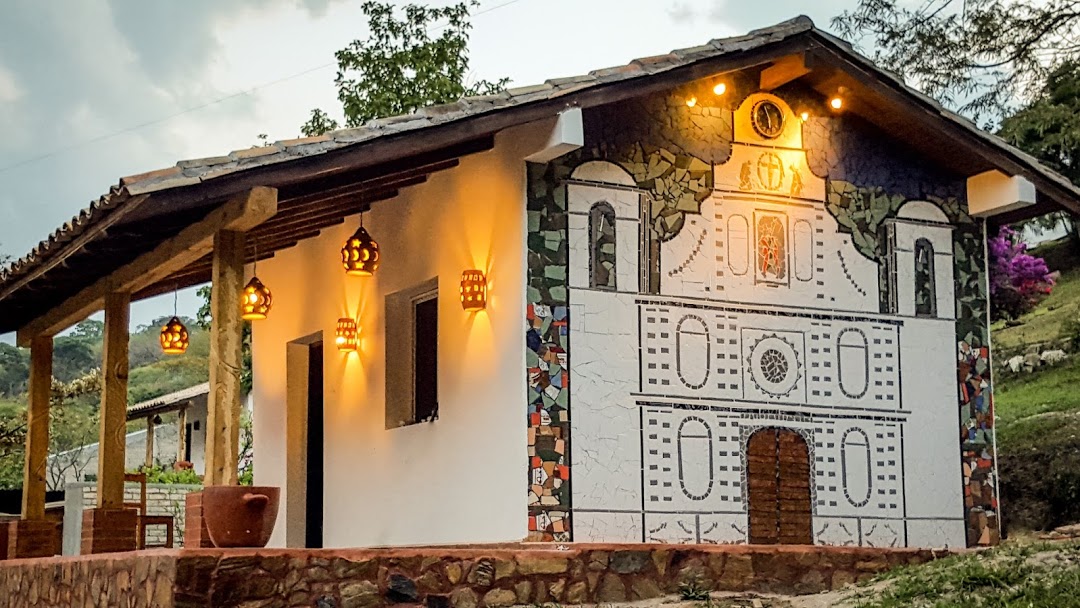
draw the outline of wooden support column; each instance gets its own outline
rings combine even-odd
[[[239,448],[239,432],[241,405],[242,321],[238,297],[243,288],[245,233],[237,231],[219,231],[214,238],[211,298],[210,390],[208,398],[205,485],[236,485],[238,481],[237,465]]]
[[[27,428],[22,501],[22,517],[26,520],[43,520],[45,513],[46,472],[49,438],[49,418],[53,357],[53,339],[50,335],[32,338],[28,398],[28,423]]]
[[[105,320],[102,369],[103,383],[100,417],[100,429],[98,459],[98,488],[97,505],[99,509],[122,509],[126,450],[126,417],[129,352],[129,319],[130,293],[111,293],[105,297]]]
[[[145,465],[148,469],[154,465],[154,447],[155,437],[154,437],[156,429],[154,421],[154,416],[148,416],[146,420],[147,426],[147,434],[145,450]]]
[[[178,444],[176,458],[176,462],[181,462],[186,460],[186,448],[188,439],[186,427],[187,422],[187,410],[190,403],[178,409]]]

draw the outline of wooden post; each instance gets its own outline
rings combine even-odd
[[[243,287],[245,236],[243,232],[219,231],[214,238],[211,299],[210,390],[208,397],[205,485],[236,485],[238,481],[237,462],[238,458],[241,403],[242,323],[238,299]]]
[[[28,426],[26,436],[26,444],[22,501],[22,517],[27,520],[43,520],[45,512],[46,472],[49,438],[49,413],[51,393],[53,354],[53,338],[49,336],[39,336],[32,339],[28,398]]]
[[[145,450],[145,465],[147,469],[154,465],[154,439],[155,429],[154,416],[148,416],[146,420],[147,424],[147,434]]]
[[[98,459],[98,485],[97,508],[102,509],[123,509],[126,438],[126,416],[129,355],[129,315],[130,293],[110,293],[105,298],[105,319],[102,372],[103,378]]]
[[[176,458],[176,462],[181,462],[186,460],[186,448],[188,439],[186,427],[187,411],[190,403],[181,407],[178,412],[178,445]]]

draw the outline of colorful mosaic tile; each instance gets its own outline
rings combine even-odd
[[[528,304],[526,316],[526,332],[529,402],[527,417],[529,466],[529,541],[571,541],[568,509],[570,501],[569,432],[569,381],[567,344],[568,336],[568,307],[563,305]]]
[[[959,401],[961,426],[959,430],[962,448],[965,509],[967,513],[967,538],[969,546],[998,544],[1000,537],[1000,524],[998,518],[997,478],[994,457],[993,410],[989,347],[976,348],[961,340],[959,344],[958,361]]]

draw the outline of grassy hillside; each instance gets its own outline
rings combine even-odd
[[[1076,389],[1080,374],[1080,356],[1079,352],[1058,366],[1043,368],[1031,374],[1014,374],[1002,369],[995,370],[994,397],[997,419],[997,433],[1003,518],[1010,528],[1044,529],[1080,520],[1080,392]],[[1062,273],[1053,293],[1034,311],[1011,324],[995,323],[992,336],[996,363],[1002,364],[1008,356],[1022,353],[1033,344],[1042,349],[1058,347],[1066,321],[1077,315],[1080,304],[1080,261],[1062,241],[1036,249],[1035,254],[1044,257],[1051,269]]]

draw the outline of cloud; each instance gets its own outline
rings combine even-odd
[[[19,99],[24,93],[17,83],[13,74],[6,68],[0,64],[0,103],[10,103]]]

